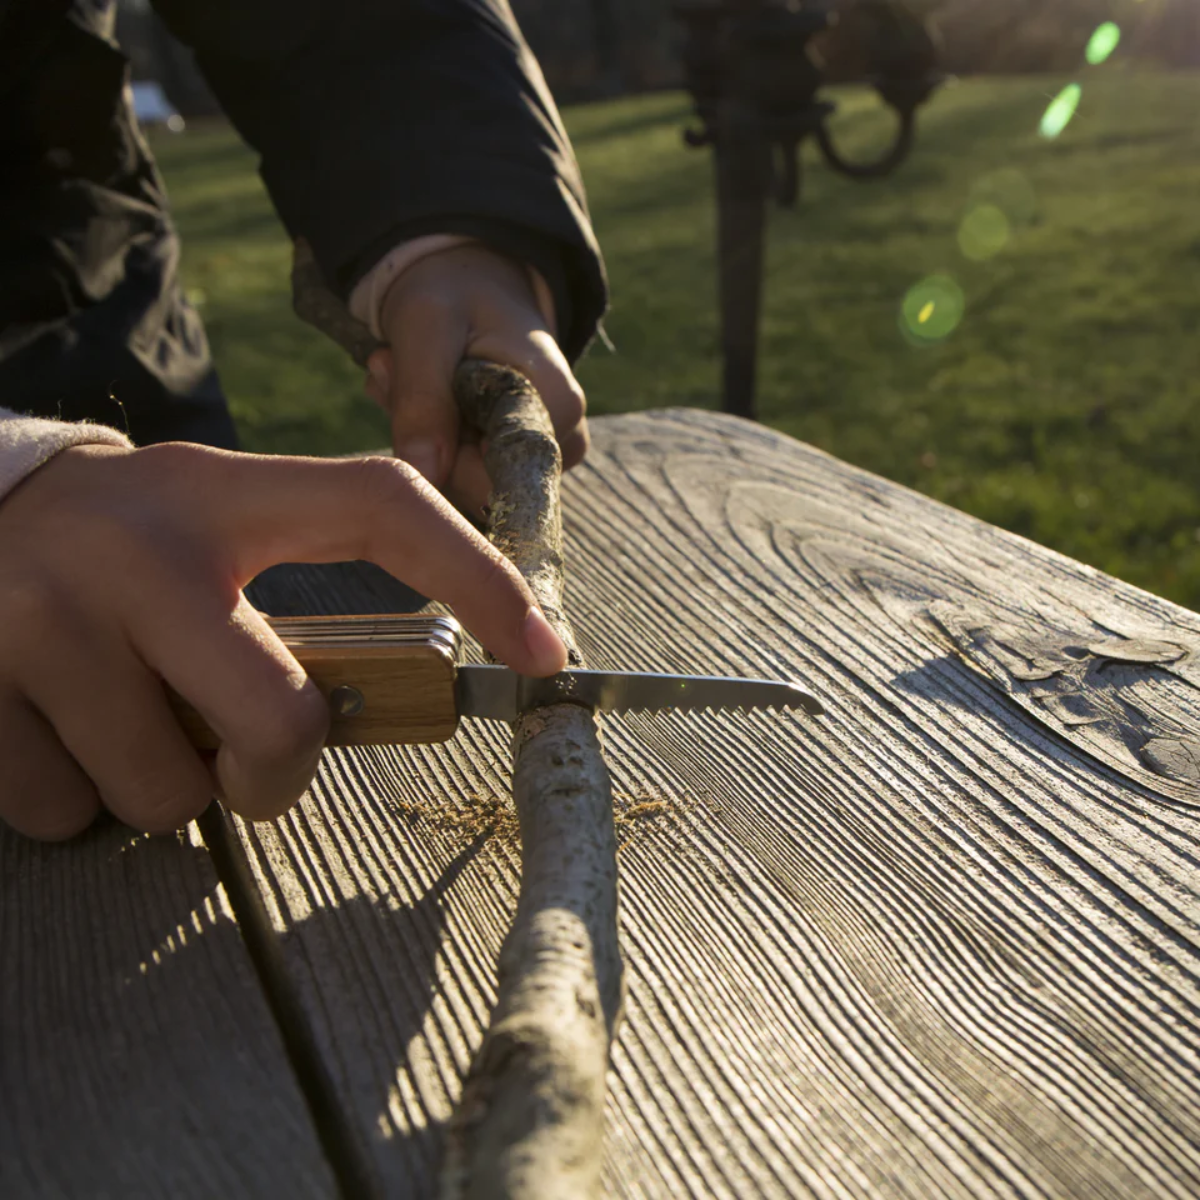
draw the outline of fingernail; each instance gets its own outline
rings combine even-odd
[[[431,439],[415,439],[401,443],[397,448],[397,454],[416,469],[429,481],[440,484],[440,448],[438,443]]]
[[[533,607],[526,616],[522,630],[524,643],[533,663],[533,674],[552,675],[563,669],[567,660],[566,647],[539,609]]]

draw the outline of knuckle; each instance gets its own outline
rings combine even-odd
[[[417,469],[403,460],[381,456],[370,456],[355,463],[358,505],[363,517],[360,523],[361,539],[357,548],[357,558],[373,559],[379,538],[394,530],[398,511],[410,506],[415,499],[427,499],[436,494]]]
[[[358,486],[360,496],[369,512],[385,508],[402,499],[407,499],[420,485],[421,476],[415,467],[401,459],[372,455],[358,461],[355,465],[358,475]]]
[[[46,645],[46,640],[56,638],[61,630],[71,627],[74,619],[74,605],[64,591],[49,574],[35,570],[26,570],[4,579],[0,587],[0,641],[5,647],[5,660],[22,658]]]

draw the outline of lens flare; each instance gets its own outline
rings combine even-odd
[[[1049,105],[1042,118],[1039,131],[1042,138],[1053,139],[1060,135],[1074,116],[1078,106],[1082,90],[1079,84],[1073,83],[1062,90]]]
[[[909,289],[903,300],[899,316],[900,331],[911,344],[921,346],[934,344],[943,340],[951,334],[961,321],[965,306],[965,300],[962,290],[955,280],[945,275],[934,275],[922,280]]]
[[[1003,249],[1010,237],[1010,223],[1003,210],[993,204],[980,204],[969,211],[960,225],[958,233],[958,244],[965,257],[973,261],[982,261],[992,257]]]
[[[1121,35],[1119,27],[1113,22],[1105,22],[1096,29],[1090,39],[1085,52],[1086,61],[1092,65],[1098,65],[1107,60],[1117,47],[1120,41]]]
[[[988,205],[998,208],[1007,219],[1010,227],[1017,228],[1031,223],[1036,215],[1037,202],[1033,187],[1026,175],[1017,168],[999,168],[983,176],[972,186],[968,203],[969,208]]]

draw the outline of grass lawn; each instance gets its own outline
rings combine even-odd
[[[762,419],[784,432],[1200,610],[1200,122],[1200,75],[1138,74],[1109,66],[1088,71],[1076,119],[1054,142],[1037,136],[1039,118],[1066,78],[968,81],[940,92],[922,115],[915,155],[893,179],[868,185],[843,180],[808,155],[809,171],[798,210],[771,213],[759,394]],[[683,148],[679,134],[689,112],[685,98],[667,93],[566,111],[588,186],[598,235],[606,251],[614,298],[607,328],[617,353],[596,346],[578,369],[593,412],[605,413],[668,405],[717,406],[719,370],[709,155]],[[226,127],[216,126],[154,139],[185,243],[184,275],[202,311],[247,449],[331,454],[386,444],[386,428],[341,352],[291,318],[286,291],[289,249],[255,173],[253,157]],[[964,302],[960,321],[942,340],[927,345],[902,332],[900,316],[909,288],[937,274],[955,280]],[[865,153],[888,133],[889,122],[869,94],[843,95],[835,129],[848,150]],[[949,302],[934,291],[907,303],[919,335],[941,328]]]

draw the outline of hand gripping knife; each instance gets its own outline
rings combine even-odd
[[[512,721],[531,708],[558,703],[574,703],[602,712],[747,708],[801,708],[814,717],[824,712],[820,701],[792,683],[729,677],[570,669],[547,679],[523,677],[502,666],[461,663],[462,628],[454,618],[424,615],[379,615],[375,616],[279,617],[267,620],[329,701],[332,716],[327,745],[361,745],[440,742],[452,737],[462,716]],[[196,711],[176,697],[174,707],[193,744],[201,748],[216,748],[220,741]]]

